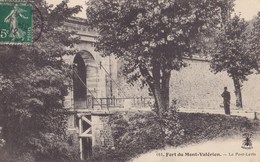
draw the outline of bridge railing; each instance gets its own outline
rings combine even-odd
[[[180,109],[201,110],[218,110],[222,111],[224,109],[223,100],[222,98],[204,98],[196,99],[192,98],[188,100],[178,100],[177,98],[177,107]],[[232,110],[236,110],[255,111],[260,111],[260,100],[246,99],[244,101],[243,105],[243,109],[237,108],[235,99],[233,99],[232,101],[231,99],[230,108]]]
[[[73,103],[72,107],[67,107],[73,110],[95,110],[99,109],[106,110],[113,110],[119,109],[123,110],[130,109],[146,109],[151,108],[154,104],[154,99],[151,97],[128,97],[122,98],[124,97],[118,98],[113,97],[111,98],[97,98],[89,97],[88,96],[87,101],[78,101]],[[223,110],[223,102],[221,98],[210,98],[212,99],[207,98],[203,98],[201,99],[192,99],[183,101],[177,99],[177,107],[181,110],[199,110],[197,111],[204,110],[214,110],[219,111]],[[260,111],[260,100],[254,101],[256,100],[254,100],[250,101],[244,102],[243,106],[243,110],[250,111]],[[238,109],[235,104],[235,101],[232,101],[230,106],[231,110],[236,110]],[[249,104],[247,103],[251,103],[251,105]]]
[[[117,109],[115,108],[122,109],[140,108],[148,108],[154,103],[154,99],[150,97],[141,97],[117,98],[113,97],[111,98],[93,98],[91,99],[92,101],[91,107],[94,109],[100,107],[98,108],[104,109],[102,108],[111,109]]]

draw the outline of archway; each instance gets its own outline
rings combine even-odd
[[[74,57],[73,64],[73,86],[74,108],[77,109],[89,109],[93,108],[93,98],[97,98],[98,72],[98,66],[93,56],[89,52],[85,51],[81,51]],[[83,111],[76,115],[76,120],[78,124],[78,129],[80,148],[80,156],[82,160],[90,157],[92,153],[92,147],[93,143],[92,136],[92,123],[91,116],[88,111]]]
[[[85,63],[83,59],[80,54],[76,54],[76,55],[73,61],[73,89],[74,107],[76,109],[85,109],[87,105],[86,106],[87,100],[86,94],[87,96],[86,79],[86,68]]]
[[[86,79],[87,89],[86,93],[87,101],[87,107],[90,108],[94,108],[92,107],[93,102],[93,98],[97,98],[98,96],[98,81],[99,83],[98,76],[98,64],[97,64],[95,59],[91,53],[87,51],[81,51],[80,54],[82,57],[86,66]]]

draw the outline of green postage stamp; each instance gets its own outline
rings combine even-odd
[[[28,2],[18,1],[0,1],[0,44],[25,44],[32,43],[32,30],[33,18],[32,12],[33,8],[32,4]]]

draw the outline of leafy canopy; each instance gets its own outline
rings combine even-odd
[[[70,48],[80,40],[73,35],[73,32],[66,31],[62,25],[68,17],[81,10],[81,6],[68,7],[68,1],[64,1],[53,8],[43,0],[37,0],[33,2],[34,6],[33,14],[34,18],[34,37],[40,33],[40,38],[30,45],[11,46],[5,45],[1,47],[0,56],[0,122],[3,127],[3,132],[4,138],[7,142],[6,147],[20,155],[24,153],[31,153],[40,159],[64,158],[67,156],[63,144],[66,140],[65,136],[66,124],[66,112],[63,108],[62,102],[64,97],[67,93],[67,89],[69,85],[69,70],[63,59],[63,56],[73,54],[75,51]]]
[[[250,52],[250,49],[252,44],[249,42],[247,29],[248,23],[243,19],[236,15],[227,23],[223,29],[218,35],[216,41],[217,45],[215,49],[216,53],[213,53],[211,62],[212,62],[211,66],[212,70],[216,73],[223,71],[227,71],[228,75],[231,77],[235,77],[241,81],[247,80],[247,76],[253,73],[253,70],[257,68],[257,64],[254,53]],[[254,40],[250,42],[254,42]]]
[[[221,22],[226,21],[227,16],[232,9],[234,1],[222,0],[172,0],[107,0],[89,0],[87,9],[88,25],[98,30],[100,34],[97,45],[97,50],[104,52],[104,56],[112,54],[122,59],[125,65],[124,72],[128,76],[130,80],[137,80],[140,76],[138,69],[139,64],[150,71],[154,67],[165,69],[169,71],[174,69],[179,70],[184,64],[181,59],[186,56],[190,56],[192,52],[197,52],[198,37],[203,33],[206,35],[210,34],[213,29],[220,27]]]
[[[255,59],[257,62],[257,69],[259,73],[260,69],[260,66],[259,68],[260,62],[260,12],[258,12],[258,13],[254,20],[253,21],[253,27],[251,32],[249,36],[249,41],[248,41],[250,46],[249,51],[253,56],[254,54]]]

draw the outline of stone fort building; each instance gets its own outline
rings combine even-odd
[[[75,45],[75,49],[78,51],[75,55],[64,58],[73,68],[73,75],[72,86],[69,90],[69,95],[65,97],[64,107],[69,110],[70,114],[68,121],[68,132],[74,135],[73,138],[78,144],[81,160],[89,157],[92,153],[92,146],[105,147],[113,147],[113,142],[109,125],[108,120],[113,111],[119,109],[136,107],[137,108],[146,107],[150,101],[147,89],[141,90],[137,87],[129,87],[120,76],[120,62],[112,56],[108,57],[102,57],[100,53],[96,52],[94,46],[98,33],[88,29],[85,25],[85,20],[78,18],[70,18],[65,24],[66,29],[76,31],[81,40],[79,44]],[[196,112],[211,110],[224,111],[221,106],[223,98],[219,95],[223,92],[223,87],[226,85],[231,93],[231,112],[236,111],[234,89],[232,79],[228,77],[226,73],[213,74],[210,70],[210,64],[208,60],[197,58],[185,59],[189,66],[179,71],[172,71],[170,91],[170,99],[176,100],[180,110],[196,110]],[[242,94],[244,109],[243,111],[251,112],[252,111],[260,111],[260,84],[258,84],[260,80],[260,75],[251,75],[242,88]]]
[[[109,115],[111,114],[108,110],[108,103],[112,103],[107,99],[118,98],[118,89],[113,83],[117,78],[117,60],[112,56],[107,58],[101,57],[101,54],[95,51],[94,44],[98,35],[95,31],[89,30],[85,25],[85,20],[78,18],[69,18],[68,20],[64,25],[67,30],[76,31],[78,36],[80,36],[80,43],[76,44],[74,48],[78,51],[75,55],[64,57],[65,61],[70,64],[73,70],[72,85],[69,90],[69,94],[65,97],[64,106],[70,113],[68,120],[68,133],[72,135],[72,139],[74,143],[79,149],[81,159],[85,159],[91,156],[93,147],[91,146],[106,147],[112,147],[113,145],[110,128],[108,124]]]

